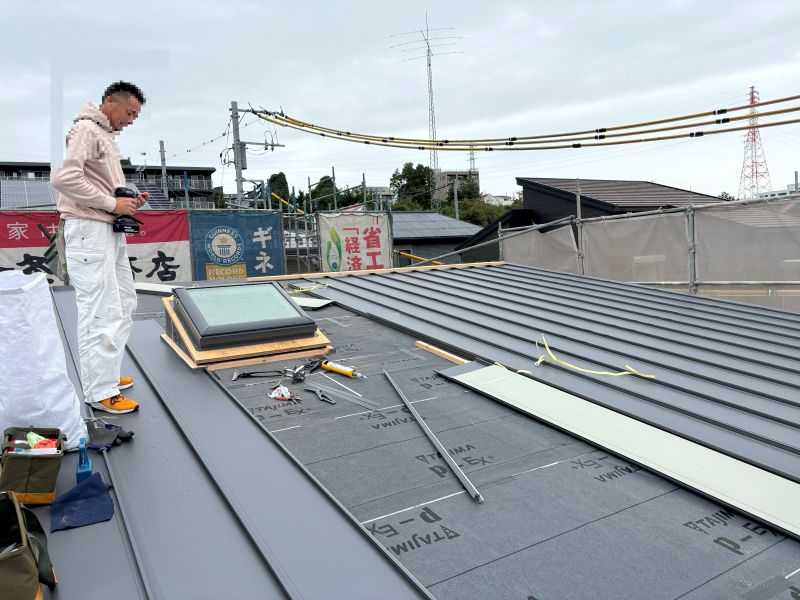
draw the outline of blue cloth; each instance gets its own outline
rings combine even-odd
[[[104,521],[110,520],[114,514],[114,506],[106,485],[99,472],[95,472],[90,477],[57,498],[51,504],[51,533],[56,531],[84,526]]]

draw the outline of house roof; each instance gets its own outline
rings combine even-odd
[[[141,548],[150,549],[140,563],[156,575],[166,598],[184,574],[192,572],[192,590],[219,585],[221,567],[200,540],[212,532],[229,532],[218,551],[244,557],[232,577],[244,594],[277,578],[256,549],[282,541],[263,529],[264,522],[278,522],[302,532],[308,544],[327,531],[307,519],[312,504],[276,482],[286,460],[266,447],[275,444],[356,519],[377,542],[436,598],[597,598],[648,597],[657,588],[659,597],[691,599],[750,596],[768,587],[774,596],[797,584],[800,544],[767,527],[583,441],[435,375],[450,362],[413,346],[421,338],[462,356],[531,371],[536,379],[605,405],[626,401],[626,412],[673,428],[691,423],[688,434],[796,481],[800,315],[601,280],[500,263],[493,265],[411,269],[365,275],[314,276],[286,279],[285,285],[332,284],[311,293],[337,302],[312,314],[335,348],[334,361],[356,366],[368,378],[352,380],[317,371],[308,377],[332,387],[346,386],[381,406],[374,412],[340,398],[336,405],[321,403],[304,391],[301,405],[289,407],[268,399],[272,378],[230,381],[233,369],[217,371],[217,381],[196,372],[190,377],[208,384],[183,395],[173,393],[191,372],[164,348],[155,324],[136,322],[124,369],[136,378],[135,398],[142,401],[141,414],[122,416],[122,424],[138,431],[134,443],[110,452],[128,520],[118,509],[113,527],[94,526],[50,535],[57,569],[65,592],[92,586],[77,558],[65,556],[79,542],[97,542],[105,555],[132,556],[103,544],[107,533],[123,539],[127,522]],[[475,504],[444,464],[380,372],[387,369],[486,500]],[[544,333],[558,357],[590,369],[614,370],[628,364],[658,379],[592,376],[549,364],[534,367],[537,335]],[[249,447],[257,438],[234,414],[249,414],[264,427],[261,450],[245,452],[241,465],[215,452],[200,428],[212,422],[236,457],[236,435]],[[75,328],[73,300],[57,291],[57,304],[66,332]],[[172,540],[191,535],[191,561],[171,558]],[[307,555],[305,577],[332,577],[330,571],[318,572],[320,559]],[[297,359],[251,367],[247,371],[296,366]],[[159,304],[140,296],[140,312],[154,314]],[[243,468],[254,481],[245,490],[235,485]],[[338,544],[338,558],[347,563],[350,545]],[[250,493],[266,483],[275,483],[264,496]],[[224,499],[218,508],[206,503],[208,495]],[[389,598],[395,587],[384,587],[378,595]],[[361,597],[376,597],[374,587]],[[261,508],[253,510],[252,494]]]
[[[480,231],[481,227],[434,212],[422,211],[396,211],[391,213],[393,233],[394,239],[462,238],[471,236]]]
[[[623,365],[632,365],[640,372],[656,374],[653,380],[634,377],[603,378],[565,369],[548,367],[535,370],[534,377],[549,384],[587,396],[650,423],[663,426],[730,455],[743,456],[749,463],[800,483],[800,353],[800,314],[651,289],[647,287],[542,270],[518,265],[505,264],[500,266],[435,270],[323,279],[333,285],[315,293],[359,312],[368,308],[371,314],[416,331],[425,331],[428,338],[468,355],[517,369],[530,369],[537,355],[534,345],[544,334],[555,354],[568,362],[596,370],[623,370]]]
[[[104,458],[92,453],[93,466],[112,487],[116,512],[111,522],[49,535],[50,554],[59,575],[58,592],[66,598],[103,598],[111,588],[118,598],[225,598],[241,596],[264,598],[324,598],[334,589],[347,598],[372,598],[377,588],[385,598],[431,598],[413,577],[389,556],[289,452],[272,436],[265,433],[251,413],[209,372],[189,369],[160,338],[163,329],[153,320],[135,321],[122,369],[136,381],[128,395],[142,403],[139,413],[113,416],[114,422],[137,433],[131,442],[111,450]],[[55,304],[64,329],[69,369],[80,395],[80,384],[74,367],[77,361],[76,305],[71,287],[54,291]],[[91,558],[78,549],[92,548],[92,556],[114,557],[110,566],[86,577]],[[74,486],[75,456],[60,471],[59,494]],[[39,509],[43,519],[47,509]]]
[[[703,204],[715,202],[720,202],[720,198],[691,191],[646,181],[580,179],[581,194],[605,203],[622,207],[636,207],[683,206],[688,204],[690,197],[693,204]],[[561,178],[517,177],[517,184],[524,186],[540,186],[569,193],[573,195],[577,192],[577,184],[575,179]]]

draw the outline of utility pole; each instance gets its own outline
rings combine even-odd
[[[454,194],[454,203],[455,219],[459,221],[459,212],[458,189],[458,178],[456,177],[453,190]]]
[[[332,171],[333,193],[333,198],[334,210],[337,210],[337,196],[336,187],[335,170],[333,165],[331,169]]]
[[[239,118],[238,103],[235,101],[231,101],[231,113],[233,136],[233,140],[234,162],[236,174],[237,204],[241,206],[243,203],[243,179],[242,172],[246,167],[246,159],[240,139],[239,124]]]
[[[161,182],[162,186],[162,190],[166,198],[170,200],[168,192],[167,181],[166,163],[165,152],[165,148],[164,141],[160,139],[159,144],[160,150],[161,168],[161,172],[162,178]]]

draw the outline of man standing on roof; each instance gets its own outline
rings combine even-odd
[[[51,184],[58,191],[57,208],[60,213],[69,279],[75,289],[78,313],[78,337],[81,380],[85,401],[94,408],[111,413],[129,413],[138,409],[138,403],[123,396],[120,391],[133,385],[133,378],[120,376],[121,362],[132,324],[132,314],[136,305],[134,280],[126,248],[125,234],[113,232],[112,223],[116,215],[132,215],[147,202],[149,195],[145,192],[135,198],[115,197],[115,188],[126,187],[115,136],[137,118],[145,101],[142,91],[133,84],[120,81],[109,86],[104,93],[99,108],[88,103],[74,121],[74,125],[66,137],[67,147],[63,167],[51,173]]]

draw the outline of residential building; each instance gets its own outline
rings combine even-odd
[[[497,206],[511,206],[514,201],[514,197],[509,195],[495,195],[489,193],[481,195],[481,199],[487,204]]]
[[[150,208],[168,208],[176,201],[185,201],[188,192],[189,200],[193,202],[200,201],[211,202],[213,194],[212,174],[217,170],[213,167],[199,167],[179,166],[167,167],[167,196],[163,190],[161,166],[133,165],[121,165],[127,181],[139,190],[149,192],[151,197]],[[49,184],[51,168],[48,162],[0,162],[0,207],[5,208],[40,206],[51,206],[55,204],[55,192]]]
[[[457,180],[460,185],[465,183],[471,179],[480,189],[479,170],[472,171],[468,170],[449,170],[447,171],[439,171],[435,173],[434,182],[434,192],[433,196],[434,200],[443,201],[447,199],[449,191]]]

